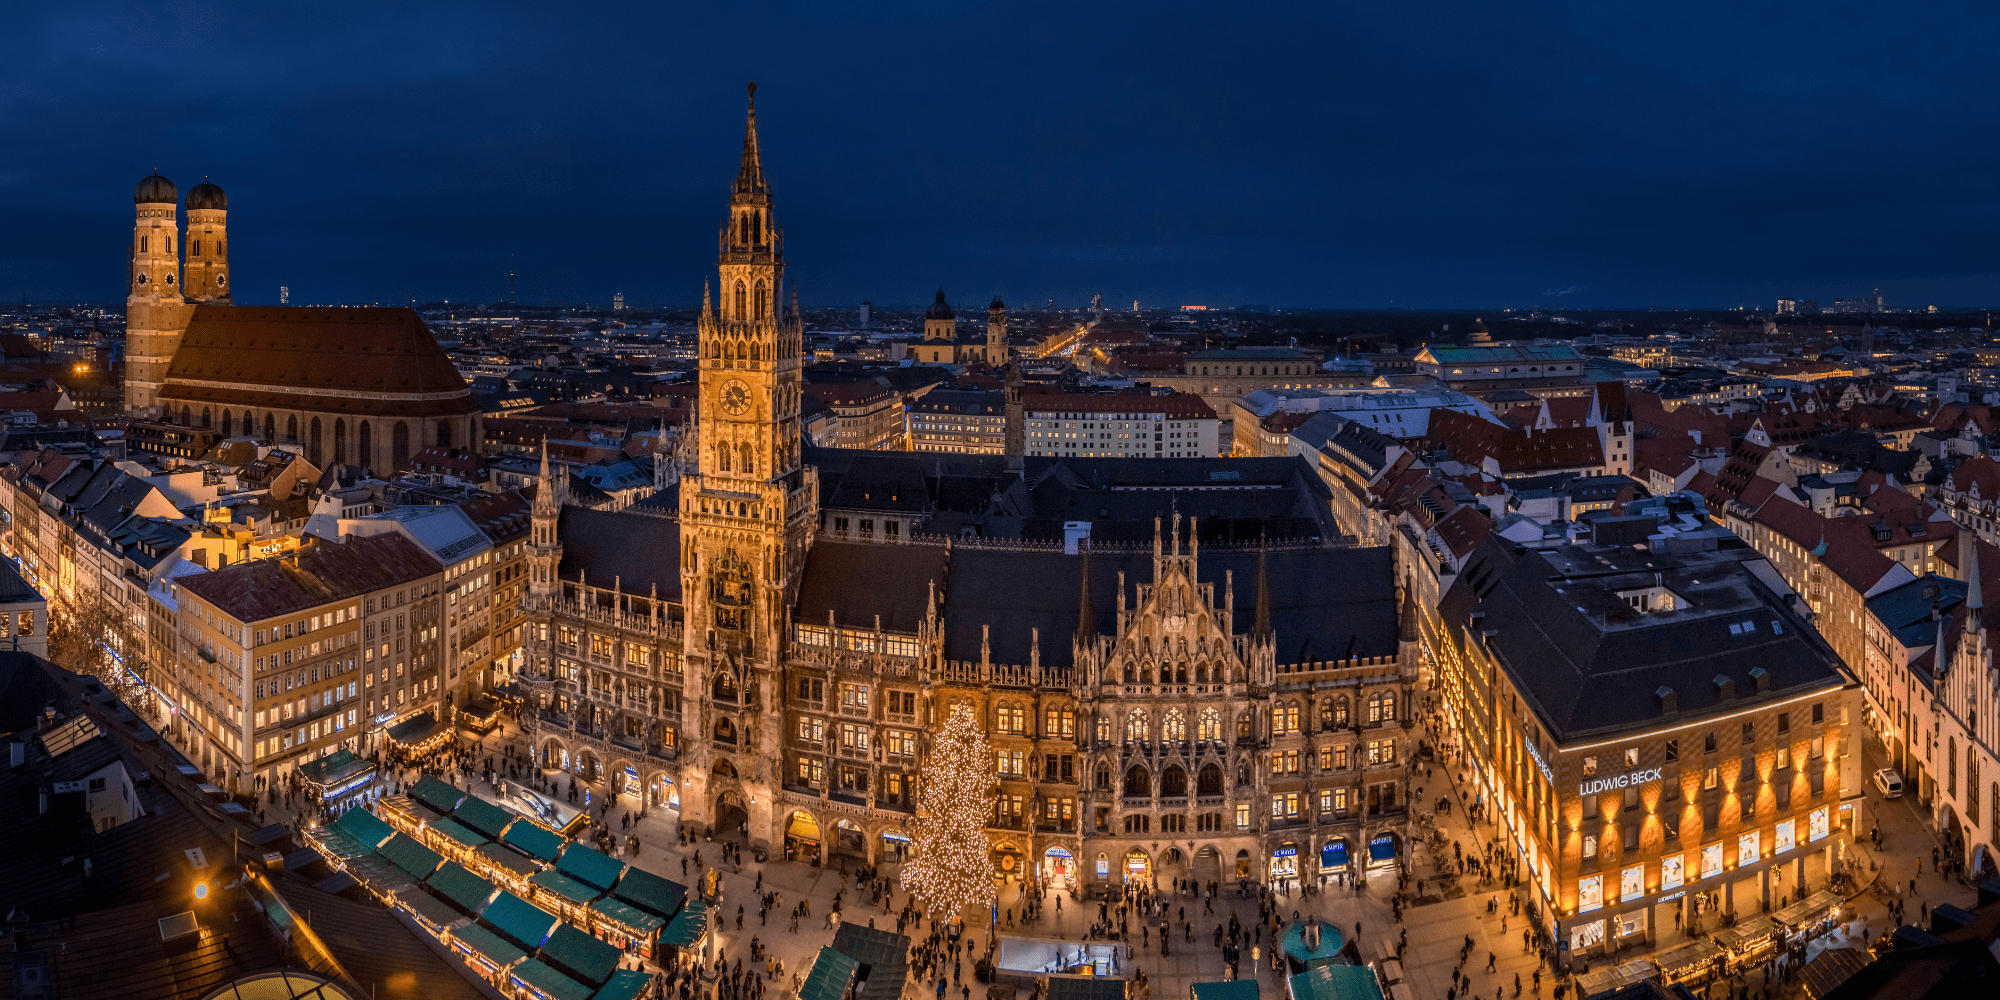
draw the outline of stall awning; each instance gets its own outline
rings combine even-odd
[[[452,930],[452,939],[503,970],[527,957],[525,952],[486,928],[475,924]]]
[[[604,984],[616,968],[621,954],[619,949],[569,924],[564,924],[558,927],[541,949],[540,958],[579,981],[594,988]]]
[[[1336,868],[1347,866],[1348,862],[1347,848],[1345,843],[1335,842],[1323,846],[1321,853],[1321,867]]]
[[[469,828],[478,832],[488,839],[498,839],[509,824],[515,821],[516,817],[500,807],[477,796],[468,795],[452,814],[452,818]]]
[[[660,940],[662,944],[678,947],[690,947],[699,941],[706,930],[706,905],[698,900],[690,900],[668,924],[662,933]]]
[[[828,946],[820,949],[802,986],[796,995],[798,1000],[842,1000],[858,969],[858,960],[842,954]]]
[[[572,878],[596,888],[601,892],[609,890],[617,881],[627,865],[583,844],[571,844],[563,853],[556,865],[557,870]]]
[[[1084,976],[1051,976],[1048,980],[1047,1000],[1124,1000],[1127,994],[1127,981],[1108,977]]]
[[[686,886],[654,874],[636,866],[629,866],[612,892],[618,899],[665,919],[670,919],[677,913],[687,898],[688,890]]]
[[[1654,957],[1655,963],[1663,977],[1677,978],[1703,969],[1717,957],[1723,954],[1723,949],[1711,941],[1697,940],[1679,945]]]
[[[492,868],[498,869],[513,879],[525,880],[539,870],[535,864],[517,853],[499,844],[487,843],[479,846],[474,852],[483,863]]]
[[[1836,893],[1821,889],[1800,902],[1784,908],[1771,915],[1779,924],[1796,929],[1810,924],[1825,916],[1829,910],[1841,904],[1843,897]]]
[[[332,828],[340,831],[372,851],[395,833],[394,828],[365,808],[352,808],[332,824]]]
[[[511,977],[515,983],[531,990],[534,995],[552,1000],[589,1000],[594,991],[566,976],[536,959],[527,959],[511,971]]]
[[[434,851],[406,835],[397,833],[378,848],[378,853],[418,881],[428,878],[445,860]]]
[[[485,923],[519,945],[529,950],[539,949],[559,921],[555,916],[512,893],[502,890],[486,907],[481,916]]]
[[[867,972],[855,990],[855,1000],[900,1000],[903,986],[907,979],[907,962],[910,938],[886,929],[868,927],[851,921],[843,921],[836,932],[832,946],[838,952],[856,960]]]
[[[605,919],[622,927],[635,936],[646,936],[663,927],[667,923],[665,919],[610,897],[593,900],[589,905],[590,909]]]
[[[599,897],[601,893],[593,887],[585,885],[554,870],[545,870],[536,873],[527,880],[539,893],[546,892],[569,904],[582,906]]]
[[[413,800],[430,808],[441,816],[451,814],[467,797],[467,793],[431,775],[422,775],[405,793]]]
[[[502,841],[527,853],[531,856],[552,864],[560,857],[564,842],[562,837],[547,829],[531,823],[517,822],[506,830]]]
[[[1259,983],[1255,979],[1194,983],[1191,988],[1191,1000],[1259,1000]]]
[[[616,970],[610,981],[593,995],[591,1000],[637,1000],[644,995],[654,978],[653,974],[629,969]]]
[[[1396,847],[1392,841],[1378,839],[1369,843],[1369,855],[1372,861],[1384,861],[1394,859],[1397,855]]]
[[[1374,972],[1365,966],[1324,964],[1309,969],[1303,973],[1289,978],[1292,1000],[1383,1000],[1379,982]]]
[[[390,742],[408,746],[420,745],[451,729],[450,725],[437,719],[431,712],[427,710],[389,728],[387,735]]]
[[[471,918],[417,886],[410,886],[395,893],[398,904],[422,920],[438,928],[448,928],[469,923]]]
[[[1713,936],[1715,941],[1733,952],[1741,951],[1753,946],[1770,937],[1776,929],[1771,917],[1762,914],[1740,921],[1736,926],[1718,930]]]
[[[441,897],[459,909],[474,916],[480,916],[494,897],[497,888],[456,861],[447,863],[428,879],[427,884]]]
[[[463,849],[470,850],[489,842],[488,838],[468,828],[451,817],[442,817],[428,825],[428,830],[443,839]]]
[[[350,779],[372,771],[376,765],[372,762],[356,756],[344,748],[325,756],[298,765],[299,772],[310,783],[323,787],[342,784]]]

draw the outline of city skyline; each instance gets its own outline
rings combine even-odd
[[[1977,237],[1996,205],[1977,165],[1993,111],[1967,97],[1978,23],[1865,14],[1837,19],[1713,14],[1659,27],[1614,14],[1283,12],[1207,26],[1188,18],[1131,19],[1129,10],[1066,11],[1061,32],[1030,11],[956,10],[862,22],[791,8],[750,15],[619,12],[549,24],[506,10],[470,22],[458,12],[396,15],[355,24],[300,15],[180,19],[115,7],[33,13],[10,43],[11,112],[24,152],[0,182],[0,229],[29,235],[0,249],[0,291],[38,301],[115,301],[126,189],[155,166],[185,190],[207,177],[232,192],[241,300],[274,303],[283,284],[296,302],[504,301],[511,270],[521,300],[692,305],[731,119],[721,111],[747,79],[761,81],[798,260],[813,263],[804,303],[921,303],[941,284],[959,301],[1087,302],[1349,308],[1762,306],[1784,297],[1830,300],[1881,288],[1893,305],[1970,305],[2000,298],[2000,282]]]

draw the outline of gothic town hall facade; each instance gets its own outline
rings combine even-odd
[[[718,271],[699,318],[700,390],[695,428],[661,464],[660,492],[617,513],[563,505],[560,484],[545,473],[534,497],[524,697],[539,763],[628,808],[676,809],[684,823],[777,855],[844,865],[892,865],[906,858],[931,727],[967,703],[989,731],[998,801],[988,824],[996,876],[1040,875],[1080,892],[1135,881],[1311,881],[1395,861],[1408,828],[1416,624],[1388,548],[1354,548],[1330,529],[1325,489],[1301,459],[1200,460],[1081,460],[843,452],[806,447],[801,436],[802,325],[760,156],[753,105],[720,239]]]

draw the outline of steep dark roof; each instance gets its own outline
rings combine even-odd
[[[1440,617],[1461,646],[1485,645],[1494,653],[1559,740],[1588,732],[1654,722],[1662,716],[1658,688],[1673,689],[1682,715],[1694,716],[1844,681],[1837,656],[1813,630],[1743,564],[1758,557],[1747,549],[1667,555],[1614,546],[1519,550],[1500,536],[1489,535],[1463,566],[1440,605]],[[1641,614],[1616,594],[1618,590],[1651,588],[1658,580],[1688,604],[1674,611]],[[1734,678],[1737,698],[1725,704],[1712,681],[1720,674]],[[1770,673],[1770,692],[1759,692],[1747,672],[1757,666]]]
[[[344,543],[322,542],[302,550],[295,558],[257,560],[179,579],[180,588],[205,600],[246,624],[401,585],[440,572],[440,564],[424,549],[397,532],[375,536],[357,537]]]
[[[575,580],[584,573],[588,585],[610,588],[615,581],[626,594],[650,596],[655,585],[661,600],[677,604],[682,599],[679,566],[679,524],[676,518],[631,510],[613,512],[577,507],[564,507],[557,529],[563,555],[557,571],[563,580]]]
[[[979,660],[982,626],[986,627],[993,662],[1027,664],[1034,630],[1039,628],[1041,663],[1058,667],[1070,664],[1081,595],[1080,558],[1056,550],[987,549],[962,546],[953,551],[945,607],[945,655],[952,660]],[[1279,664],[1396,654],[1398,648],[1390,549],[1291,548],[1270,551],[1268,575],[1272,582],[1271,611]],[[1153,578],[1150,552],[1097,552],[1091,556],[1091,595],[1097,633],[1116,635],[1117,574],[1123,571],[1128,589]],[[1220,602],[1226,575],[1233,573],[1239,632],[1248,632],[1258,584],[1256,549],[1236,546],[1228,550],[1202,551],[1197,566],[1197,580],[1214,585]]]
[[[387,416],[459,415],[478,411],[466,384],[415,311],[408,308],[246,307],[204,304],[196,308],[167,373],[159,395],[163,401],[194,406],[263,406]],[[201,382],[233,384],[224,389]]]
[[[873,628],[878,615],[885,630],[913,634],[927,612],[931,582],[937,583],[940,596],[944,593],[947,549],[940,545],[885,545],[817,540],[810,551],[799,592],[795,620],[802,624],[825,625],[831,610],[836,622],[846,628]]]

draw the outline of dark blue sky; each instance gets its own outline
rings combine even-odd
[[[1666,4],[1336,3],[1249,5],[1214,3],[864,4],[403,4],[46,3],[8,9],[0,55],[0,296],[121,302],[133,184],[156,166],[185,191],[207,175],[230,193],[234,282],[241,301],[268,302],[287,284],[296,303],[501,298],[512,267],[524,300],[695,302],[740,147],[744,81],[757,79],[763,144],[801,293],[808,304],[921,303],[941,283],[956,301],[1084,301],[1354,307],[1535,305],[1564,290],[1574,306],[1767,305],[1779,294],[1828,299],[1881,287],[1894,305],[1999,302],[2000,112],[1990,53],[2000,15],[1990,4],[1772,3]]]

